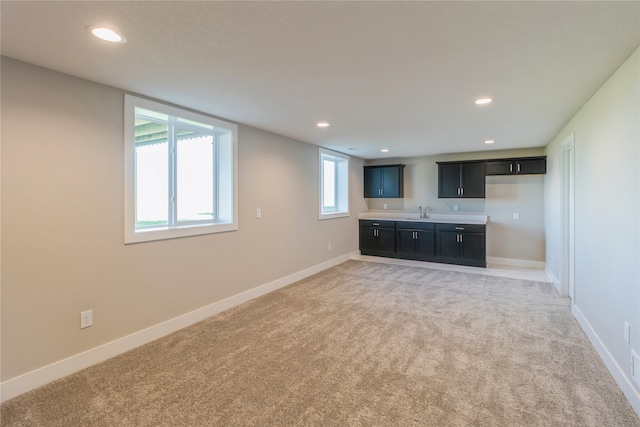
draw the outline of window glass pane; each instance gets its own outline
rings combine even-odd
[[[319,182],[319,220],[347,217],[349,216],[349,157],[339,153],[319,148],[319,169],[320,173]]]
[[[176,161],[177,185],[177,222],[206,220],[210,221],[216,217],[214,210],[214,151],[213,136],[194,132],[182,129],[177,129],[177,157]]]
[[[234,160],[233,133],[229,131],[217,132],[216,137],[216,146],[217,150],[216,157],[217,186],[214,188],[216,192],[216,201],[217,223],[229,223],[233,222],[234,203]]]
[[[135,144],[136,148],[147,145],[152,145],[160,143],[167,143],[167,134],[168,130],[166,122],[162,122],[150,121],[145,118],[136,115],[135,126]]]
[[[168,224],[168,154],[167,125],[151,122],[136,118],[135,131],[135,168],[136,172],[135,181],[136,206],[135,210],[136,218],[136,228],[163,225]]]
[[[335,210],[335,187],[336,167],[335,162],[325,159],[323,161],[323,210],[327,211],[330,210]]]

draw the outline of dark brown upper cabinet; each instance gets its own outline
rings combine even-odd
[[[394,165],[372,166],[364,166],[364,198],[404,198],[404,169],[405,165],[400,164]]]
[[[539,156],[537,157],[531,157],[507,159],[503,159],[487,160],[487,175],[513,175],[536,174],[546,174],[546,156]]]
[[[438,198],[485,198],[485,186],[486,164],[484,161],[470,161],[468,162],[438,162]]]

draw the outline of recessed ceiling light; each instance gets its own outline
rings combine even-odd
[[[126,38],[122,35],[111,29],[104,27],[92,26],[88,26],[87,30],[96,37],[108,42],[115,43],[126,43]]]
[[[385,153],[389,152],[389,149],[384,148],[386,149],[381,149],[381,152]]]
[[[326,122],[318,122],[317,125],[317,127],[329,127],[330,125],[330,123]]]
[[[492,144],[496,141],[494,140],[485,140],[484,143],[487,144]]]
[[[475,104],[480,105],[488,104],[492,102],[492,99],[490,98],[480,98],[482,99],[477,99],[475,102]]]

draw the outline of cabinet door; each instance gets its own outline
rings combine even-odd
[[[485,253],[486,249],[485,240],[485,233],[461,233],[460,256],[460,261],[461,261],[467,264],[482,266],[486,266],[486,260]]]
[[[434,251],[435,247],[434,236],[434,232],[430,230],[416,230],[417,241],[416,239],[415,254],[416,258],[426,260],[430,260],[434,258]]]
[[[360,227],[359,232],[359,248],[362,254],[373,254],[377,252],[378,242],[378,238],[374,235],[375,231],[374,227]]]
[[[462,182],[462,198],[485,198],[485,162],[479,162],[477,163],[470,163],[462,164],[461,172]]]
[[[380,168],[374,168],[364,167],[364,198],[377,198],[381,197],[380,192],[381,184],[380,186],[381,178]]]
[[[498,160],[494,161],[487,161],[487,168],[486,175],[510,175],[514,173],[513,162],[510,160]]]
[[[516,160],[515,173],[522,174],[546,174],[546,158],[537,158],[535,159],[530,159]]]
[[[460,178],[460,164],[445,164],[443,165],[438,165],[438,198],[459,198]]]
[[[395,255],[395,229],[389,228],[378,228],[378,253],[381,255]]]
[[[396,253],[398,256],[412,258],[416,255],[416,241],[414,238],[415,234],[415,230],[411,229],[398,229],[397,232],[397,249]]]
[[[435,258],[443,260],[456,261],[460,258],[460,250],[458,240],[458,233],[451,231],[436,231],[435,238]]]
[[[381,178],[382,197],[389,198],[398,198],[403,197],[403,191],[402,168],[395,166],[380,168],[379,170]]]

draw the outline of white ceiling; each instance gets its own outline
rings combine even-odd
[[[403,157],[462,152],[544,146],[640,44],[640,1],[484,2],[317,1],[285,2],[263,1],[254,2],[170,1],[145,2],[41,1],[0,2],[2,55],[162,100],[364,158]],[[84,28],[89,25],[108,25],[122,32],[128,39],[127,44],[109,45],[92,37]],[[478,107],[472,102],[485,95],[494,98],[494,104]],[[332,124],[324,130],[314,125],[322,119]],[[495,139],[494,145],[483,144],[484,139]]]

